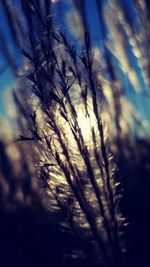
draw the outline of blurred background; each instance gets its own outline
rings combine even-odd
[[[149,175],[150,165],[149,161],[150,151],[149,133],[150,129],[150,94],[149,90],[150,80],[149,72],[150,68],[149,56],[150,26],[150,6],[148,0],[42,0],[16,0],[12,1],[1,0],[0,5],[0,204],[0,211],[1,215],[0,230],[1,239],[0,244],[2,266],[14,265],[57,266],[105,266],[113,267],[148,266],[149,262],[150,218],[149,212],[150,204],[149,191],[150,179]]]

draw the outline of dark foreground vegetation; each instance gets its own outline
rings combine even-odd
[[[99,256],[100,253],[92,242],[91,234],[89,237],[89,230],[76,228],[71,224],[70,228],[63,227],[61,223],[69,219],[68,212],[68,206],[55,212],[50,212],[43,204],[39,195],[31,187],[30,183],[32,179],[31,174],[24,165],[25,159],[21,157],[20,162],[16,163],[9,159],[5,153],[4,145],[1,142],[1,177],[5,178],[5,188],[1,179],[1,198],[0,211],[1,215],[0,228],[0,233],[1,237],[0,241],[1,261],[2,266],[66,266],[102,266],[102,261]],[[133,161],[133,153],[135,155],[135,151],[131,151],[131,157],[127,159],[124,163],[117,163],[120,169],[116,176],[117,182],[122,176],[122,180],[126,179],[123,183],[124,185],[123,200],[121,200],[122,211],[125,215],[125,220],[118,229],[118,235],[124,234],[124,242],[123,246],[127,250],[123,258],[124,264],[120,266],[140,266],[149,264],[149,240],[150,236],[149,225],[150,221],[149,210],[150,206],[149,187],[149,143],[138,139],[136,146],[139,157]],[[14,175],[14,169],[17,164],[21,164],[21,171]],[[104,242],[104,247],[110,245]],[[120,194],[120,188],[118,188],[118,194]],[[144,161],[144,165],[140,160]]]
[[[17,85],[13,86],[12,94],[17,116],[9,124],[9,133],[3,130],[0,136],[0,266],[54,266],[70,267],[74,266],[115,267],[149,266],[150,214],[150,162],[150,144],[148,130],[145,126],[144,119],[140,116],[127,95],[128,91],[136,95],[149,97],[149,6],[148,1],[131,1],[130,7],[121,1],[92,1],[97,10],[97,19],[100,35],[95,47],[90,28],[90,19],[87,13],[87,1],[73,1],[23,0],[13,4],[6,0],[2,0],[0,7],[3,11],[8,24],[8,29],[12,44],[11,50],[8,44],[5,27],[1,27],[0,35],[0,46],[3,56],[17,79]],[[60,26],[62,12],[66,9],[72,20],[66,25]],[[74,17],[76,22],[73,27],[72,22]],[[57,13],[54,5],[58,5]]]

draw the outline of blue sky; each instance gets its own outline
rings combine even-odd
[[[9,90],[14,83],[15,82],[15,78],[13,73],[1,50],[1,47],[0,49],[0,72],[4,69],[1,74],[0,77],[0,116],[4,116],[6,115],[5,106],[5,94],[6,90]],[[8,25],[7,20],[4,14],[1,4],[0,5],[0,24],[3,31],[3,34],[6,40],[6,42],[10,51],[13,51],[14,58],[18,57],[19,55],[15,47],[13,40],[13,38],[11,38],[11,36]],[[16,2],[17,4],[17,1],[13,1]]]
[[[5,115],[6,112],[5,107],[5,96],[6,90],[10,90],[12,86],[12,85],[15,81],[15,78],[10,68],[7,68],[0,77],[0,114],[1,116]]]

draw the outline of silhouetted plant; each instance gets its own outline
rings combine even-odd
[[[69,237],[64,247],[60,247],[60,259],[54,263],[61,266],[84,265],[92,264],[104,266],[124,266],[128,265],[126,253],[128,241],[126,235],[130,219],[124,206],[128,196],[127,183],[124,176],[132,177],[132,173],[137,176],[136,164],[138,164],[139,154],[138,142],[132,126],[141,122],[133,108],[124,97],[124,85],[121,78],[122,72],[125,72],[129,83],[136,92],[140,91],[140,85],[136,71],[132,65],[128,52],[129,46],[133,44],[131,49],[133,54],[139,53],[139,63],[142,69],[143,63],[142,59],[149,50],[142,51],[143,45],[135,28],[128,12],[120,1],[110,1],[106,4],[101,1],[96,1],[101,28],[102,44],[101,62],[95,58],[85,7],[85,1],[72,1],[81,19],[82,27],[82,41],[77,44],[71,42],[69,34],[58,28],[53,19],[51,1],[46,0],[42,1],[38,0],[21,1],[21,11],[24,23],[20,22],[18,13],[13,11],[7,0],[3,0],[2,5],[8,20],[13,39],[23,54],[20,70],[8,51],[2,31],[1,46],[8,61],[15,72],[20,78],[18,88],[13,94],[15,103],[19,114],[18,118],[18,125],[21,132],[17,140],[17,147],[19,141],[32,142],[32,152],[36,167],[36,177],[39,193],[51,217],[55,217],[60,232]],[[25,188],[30,193],[30,185],[31,179],[26,158],[21,157],[22,169],[26,169]],[[141,1],[136,1],[138,6],[136,10],[143,36],[148,36],[143,27],[143,13],[139,10]],[[148,89],[148,63],[141,71],[145,84]],[[129,109],[132,116],[132,122],[124,116],[125,109]],[[6,169],[10,170],[11,166],[4,155],[5,163],[9,165]],[[105,31],[110,34],[112,42],[112,48],[109,40]],[[131,167],[129,162],[135,155],[135,161]],[[146,45],[148,37],[143,37]],[[15,180],[10,177],[9,184]],[[117,67],[121,64],[121,70]],[[145,151],[145,143],[142,147]]]

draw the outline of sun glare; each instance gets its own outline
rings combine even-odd
[[[93,112],[90,113],[89,116],[86,116],[82,110],[79,110],[78,115],[78,123],[82,133],[83,137],[85,141],[86,142],[90,144],[91,136],[92,132],[92,128],[96,129],[96,120],[95,116]]]

